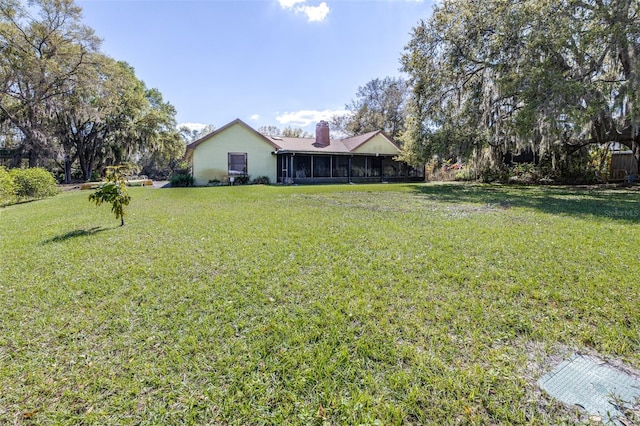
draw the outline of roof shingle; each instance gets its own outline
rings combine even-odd
[[[351,152],[377,135],[380,134],[385,135],[380,131],[375,131],[356,136],[342,139],[332,139],[329,145],[324,145],[317,143],[315,138],[297,138],[270,136],[267,137],[272,143],[278,147],[278,152],[298,152],[321,153],[327,153],[346,154]],[[397,147],[392,140],[385,136],[393,145]]]

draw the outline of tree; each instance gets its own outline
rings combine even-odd
[[[192,128],[187,125],[182,125],[178,130],[181,137],[187,144],[207,135],[215,130],[215,125],[211,124],[208,124],[200,129]]]
[[[261,126],[256,130],[260,133],[266,136],[281,136],[281,131],[278,127],[270,125],[271,126]]]
[[[128,166],[121,165],[119,166],[109,166],[106,171],[106,183],[100,186],[95,193],[89,195],[89,201],[95,202],[98,207],[105,202],[112,204],[112,211],[117,219],[121,220],[121,226],[125,225],[124,218],[125,214],[124,207],[130,203],[130,197],[127,190],[123,174],[130,170]]]
[[[405,81],[399,78],[386,77],[382,79],[375,79],[358,88],[355,99],[345,106],[349,113],[331,118],[331,127],[350,136],[383,129],[391,138],[397,138],[404,130],[406,115],[406,102],[409,94],[408,87]]]
[[[90,179],[93,171],[102,164],[109,151],[113,151],[113,144],[124,143],[132,120],[144,104],[144,87],[135,77],[131,68],[123,63],[119,63],[101,54],[93,54],[91,60],[96,66],[88,70],[78,81],[69,82],[68,94],[60,104],[54,116],[55,134],[63,151],[64,160],[65,180],[69,181],[71,164],[77,160],[85,180]]]
[[[591,144],[618,142],[632,149],[640,162],[640,108],[640,10],[636,0],[593,0],[504,2],[499,0],[480,2],[449,0],[436,7],[431,18],[418,24],[400,60],[412,86],[408,127],[404,135],[405,155],[408,159],[427,159],[432,155],[458,153],[475,159],[478,167],[500,166],[503,154],[529,147],[548,161],[550,167],[562,171]]]
[[[185,147],[175,127],[175,107],[165,102],[157,89],[147,89],[143,82],[136,78],[133,68],[123,62],[119,62],[100,54],[92,54],[92,62],[97,65],[68,91],[68,95],[55,115],[56,134],[64,153],[66,179],[69,179],[70,164],[78,160],[84,179],[89,180],[94,170],[121,163],[139,161],[142,167],[156,174],[168,175],[171,161],[183,155]]]
[[[285,137],[296,138],[311,138],[314,136],[300,128],[296,128],[288,126],[283,129],[281,136]]]
[[[142,134],[133,136],[140,142],[139,154],[141,157],[139,162],[142,167],[143,173],[150,176],[166,178],[172,173],[176,166],[184,157],[186,146],[180,134],[176,129],[175,117],[176,111],[172,105],[164,101],[160,92],[156,89],[146,90],[146,98],[149,102],[149,106],[141,116],[141,120],[144,124]],[[208,133],[214,130],[215,126],[209,125],[202,130]]]
[[[184,153],[184,146],[180,146],[178,133],[175,127],[175,108],[163,100],[158,89],[148,89],[128,64],[111,59],[98,51],[99,40],[93,35],[93,30],[80,23],[80,9],[70,0],[43,0],[31,1],[25,6],[16,0],[0,0],[0,132],[5,144],[8,140],[16,154],[14,165],[19,164],[24,156],[28,156],[30,166],[56,161],[64,171],[65,181],[70,182],[72,164],[78,164],[84,179],[91,179],[94,170],[128,161],[146,160],[144,165],[163,170]],[[23,138],[15,138],[16,132]]]
[[[160,92],[156,89],[148,89],[144,88],[145,100],[144,106],[138,115],[131,130],[129,147],[135,147],[128,152],[129,162],[137,156],[145,160],[143,166],[148,174],[166,178],[173,170],[178,161],[183,158],[186,147],[176,128],[175,116],[176,112],[175,107],[169,103],[164,101]]]
[[[74,5],[73,0],[35,0],[26,5],[14,0],[0,0],[0,107],[0,121],[9,123],[21,132],[24,138],[19,146],[18,160],[24,155],[28,156],[30,166],[34,166],[53,154],[49,118],[57,108],[57,102],[67,95],[67,90],[72,84],[90,65],[88,56],[98,48],[99,40],[93,35],[93,30],[80,23],[80,8]],[[31,13],[36,11],[40,14],[37,18]]]
[[[271,126],[262,126],[258,128],[258,132],[266,136],[277,137],[302,138],[310,138],[314,136],[307,132],[302,129],[288,126],[281,130],[278,127],[270,125]]]

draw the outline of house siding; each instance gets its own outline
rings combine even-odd
[[[252,179],[261,176],[268,176],[271,182],[276,182],[276,157],[272,153],[275,148],[255,133],[242,125],[237,123],[203,141],[195,148],[192,160],[192,170],[196,186],[203,186],[208,185],[210,181],[215,179],[223,181],[228,177],[228,153],[247,153],[247,173]]]
[[[378,153],[381,155],[399,155],[398,148],[391,143],[382,135],[378,134],[360,146],[353,150],[353,153],[364,154],[371,154]]]

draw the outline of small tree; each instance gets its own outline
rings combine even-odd
[[[117,166],[109,166],[106,170],[106,183],[98,188],[95,193],[89,195],[89,200],[95,202],[98,207],[104,202],[112,203],[112,212],[115,214],[116,218],[121,220],[121,226],[124,226],[124,206],[128,205],[130,201],[130,197],[127,190],[123,173],[128,170],[128,166],[121,165]]]

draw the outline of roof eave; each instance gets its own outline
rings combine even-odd
[[[296,154],[311,155],[324,154],[328,155],[351,156],[394,156],[398,154],[365,153],[350,152],[336,151],[314,151],[292,150],[277,150],[273,153],[277,155],[282,154]]]
[[[275,142],[259,132],[249,125],[240,119],[238,118],[217,129],[198,139],[187,145],[187,153],[191,150],[195,149],[198,145],[231,127],[234,125],[239,124],[255,134],[268,143],[276,149],[280,148]]]

